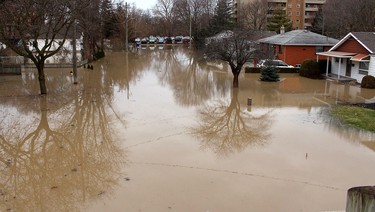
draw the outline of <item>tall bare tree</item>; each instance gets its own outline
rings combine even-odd
[[[0,40],[19,55],[29,58],[35,65],[38,71],[38,76],[41,94],[47,94],[47,90],[45,82],[45,78],[44,67],[46,59],[52,56],[61,50],[68,36],[68,33],[73,23],[72,18],[74,12],[74,8],[71,0],[4,0],[0,2]]]
[[[332,37],[341,38],[349,32],[354,31],[374,31],[375,21],[375,1],[371,0],[357,0],[354,5],[352,0],[329,0],[325,5],[323,9],[324,25],[325,30],[326,34]]]
[[[267,0],[255,0],[247,3],[243,3],[239,6],[237,23],[239,27],[252,30],[265,30],[267,26],[267,17],[269,9],[268,2]]]
[[[154,8],[153,11],[154,16],[158,18],[165,32],[169,35],[172,33],[174,25],[173,8],[174,8],[175,0],[158,0],[157,3]]]

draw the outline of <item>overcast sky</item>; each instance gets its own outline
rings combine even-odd
[[[152,9],[155,5],[157,1],[158,0],[127,0],[121,1],[121,0],[118,2],[126,2],[130,4],[135,3],[136,7],[142,9],[146,10],[148,9]]]

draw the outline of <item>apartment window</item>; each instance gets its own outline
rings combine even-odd
[[[296,4],[296,8],[300,8],[300,4]]]
[[[368,75],[369,66],[369,62],[359,62],[359,74]]]
[[[296,23],[300,23],[300,20],[298,19],[296,19]]]
[[[296,13],[296,16],[300,16],[300,12],[298,10]]]
[[[288,16],[292,16],[292,12],[288,12]]]
[[[288,4],[288,8],[292,8],[292,4]]]

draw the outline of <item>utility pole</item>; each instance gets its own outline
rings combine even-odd
[[[189,16],[190,21],[189,32],[190,40],[189,45],[190,51],[192,47],[192,22],[191,9],[189,9],[189,14],[190,18]]]
[[[76,45],[77,47],[76,40],[76,32],[77,30],[76,21],[74,17],[73,30],[73,39],[72,43],[73,49],[73,59],[72,57],[73,63],[73,76],[74,84],[78,84],[77,69],[77,50]]]
[[[125,2],[125,51],[128,52],[128,4],[129,3]]]
[[[192,36],[192,10],[193,6],[191,5],[193,5],[191,1],[189,0],[188,1],[188,3],[187,1],[189,8],[189,38],[190,36],[189,48],[191,51],[192,47],[192,39],[193,41]]]
[[[77,28],[76,17],[77,7],[75,2],[74,5],[73,24],[72,47],[72,54],[73,76],[73,82],[74,84],[78,84],[77,69],[77,51],[76,34]]]

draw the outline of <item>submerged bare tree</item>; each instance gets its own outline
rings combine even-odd
[[[29,58],[35,65],[38,71],[38,76],[41,94],[47,94],[47,90],[45,82],[45,78],[44,67],[46,59],[60,51],[63,46],[73,22],[71,18],[74,12],[71,0],[5,0],[0,3],[0,40],[19,55]]]
[[[256,48],[255,37],[254,32],[234,30],[235,31],[228,31],[219,34],[214,37],[209,38],[206,48],[205,53],[209,59],[216,59],[221,60],[229,64],[234,77],[233,82],[233,87],[239,87],[239,82],[238,77],[245,63],[247,62],[257,54]]]

